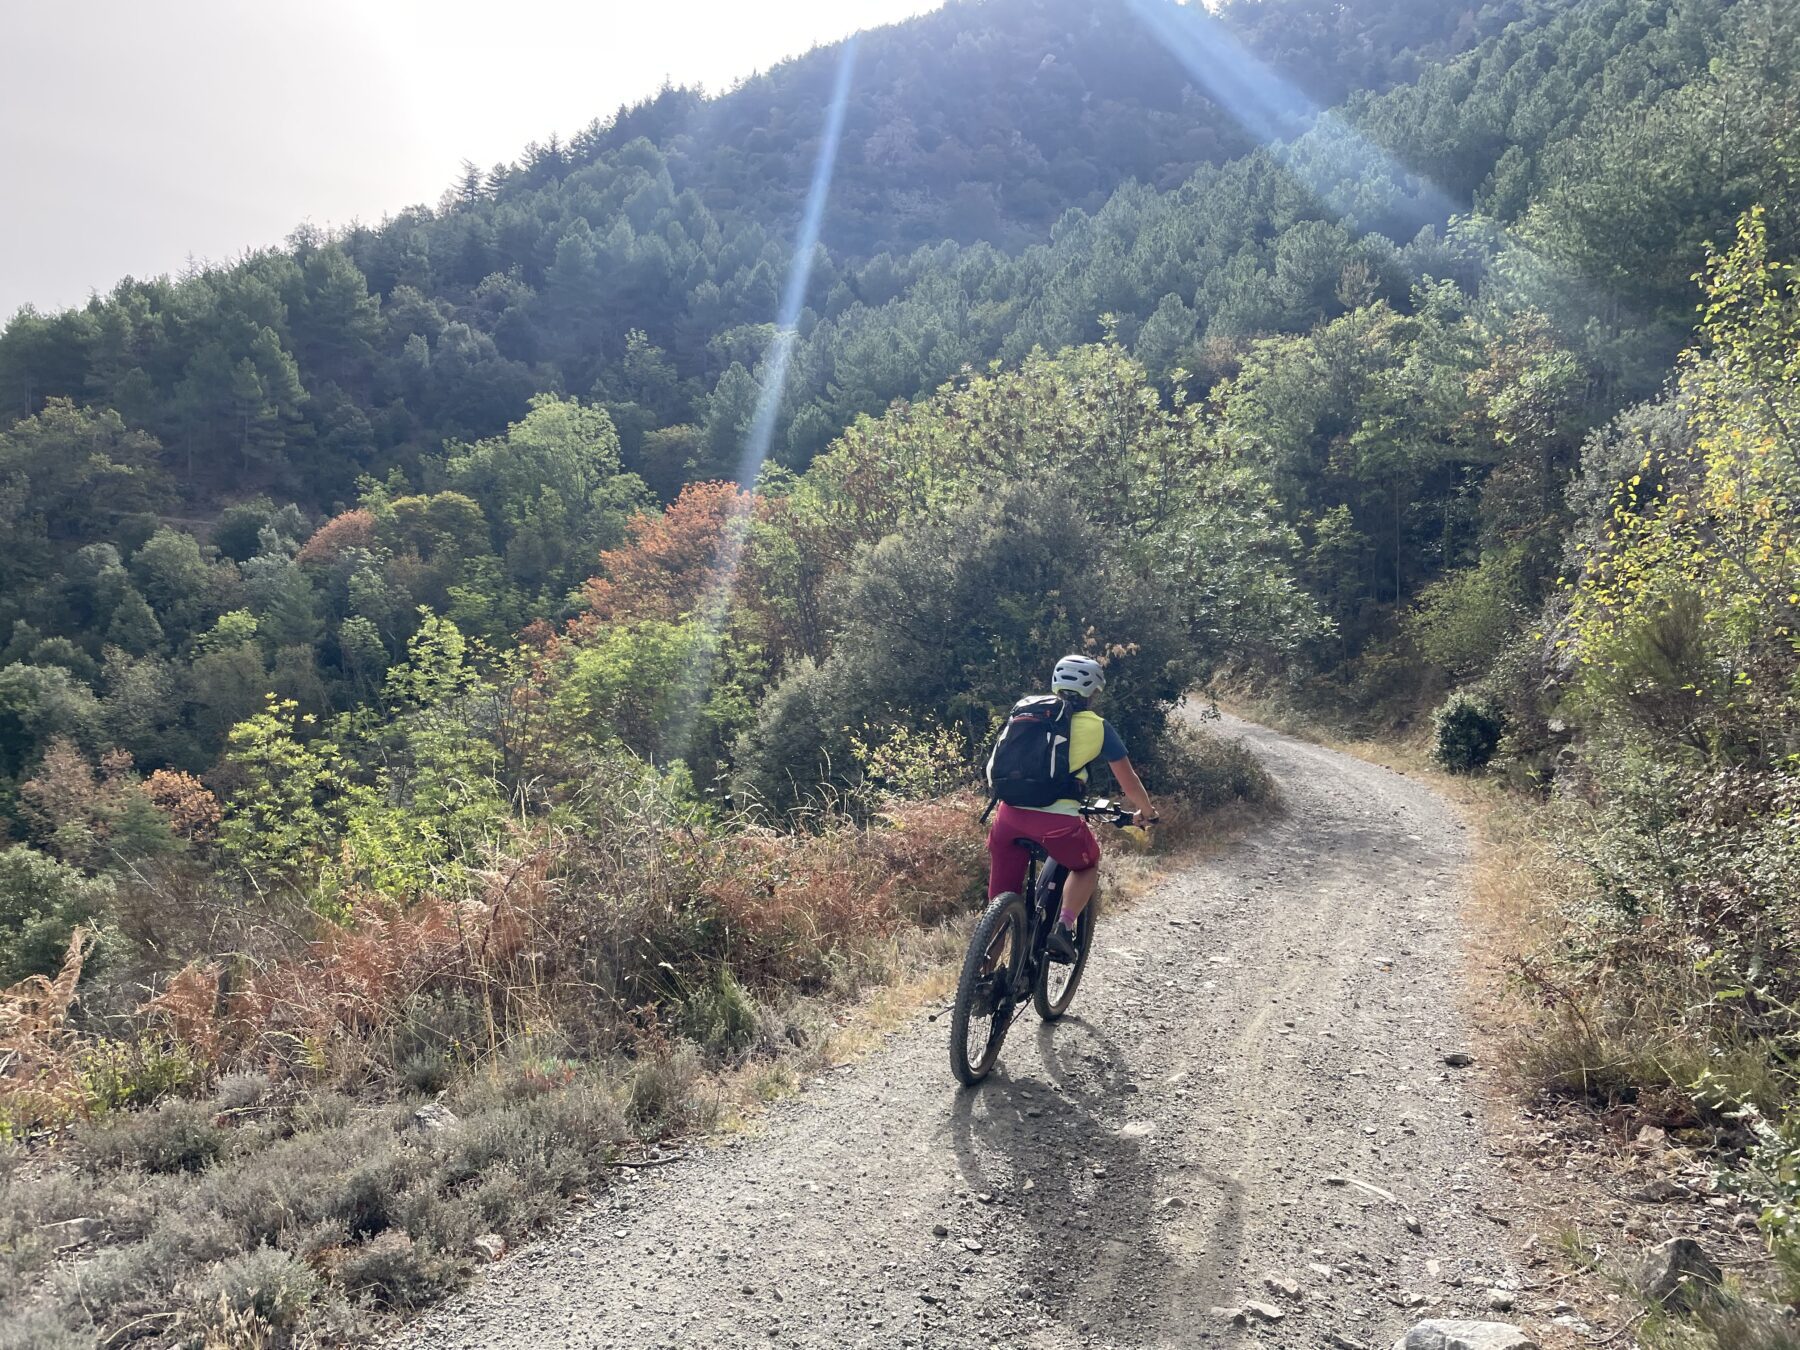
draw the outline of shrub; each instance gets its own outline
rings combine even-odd
[[[458,1067],[469,1063],[477,1052],[491,1042],[491,1027],[485,1002],[479,995],[459,988],[417,992],[402,1003],[393,1022],[378,1033],[376,1059],[412,1091],[429,1094],[446,1088]]]
[[[1005,484],[957,508],[908,520],[898,532],[860,551],[838,580],[832,598],[842,629],[827,661],[795,668],[765,703],[738,757],[747,782],[764,801],[789,808],[819,785],[851,786],[858,776],[854,750],[842,728],[875,719],[916,726],[928,741],[945,733],[967,745],[985,747],[996,719],[1023,694],[1043,690],[1055,661],[1070,651],[1091,651],[1108,664],[1105,715],[1130,743],[1150,741],[1202,666],[1180,621],[1185,605],[1163,578],[1138,571],[1064,489],[1033,482]]]
[[[975,780],[970,746],[962,735],[927,719],[925,727],[916,730],[903,724],[865,727],[861,735],[851,735],[852,754],[865,786],[886,799],[921,800],[939,797],[970,786]]]
[[[179,770],[157,769],[145,781],[143,791],[150,801],[168,820],[170,827],[177,836],[196,844],[208,843],[215,837],[223,811],[216,797],[195,776]]]
[[[1422,588],[1404,625],[1421,653],[1453,679],[1469,678],[1487,669],[1530,609],[1531,597],[1525,548],[1519,544],[1496,552],[1485,553],[1478,565],[1450,572]]]
[[[646,1054],[634,1063],[628,1081],[627,1118],[634,1133],[643,1138],[660,1138],[687,1125],[705,1123],[711,1115],[705,1104],[696,1099],[695,1089],[701,1073],[698,1057],[690,1047],[676,1047],[666,1052]]]
[[[353,1237],[353,1225],[382,1226],[399,1207],[397,1195],[421,1176],[425,1166],[419,1157],[402,1157],[390,1114],[365,1112],[360,1119],[347,1119],[321,1130],[300,1132],[224,1162],[180,1186],[181,1203],[195,1211],[213,1214],[241,1250],[274,1244],[306,1254],[316,1248],[339,1245]]]
[[[70,1326],[53,1310],[37,1307],[9,1311],[5,1339],[0,1343],[8,1347],[28,1347],[32,1350],[92,1350],[94,1337],[91,1329],[79,1330]]]
[[[1467,690],[1460,690],[1453,693],[1433,714],[1433,758],[1452,773],[1473,773],[1486,766],[1498,748],[1505,729],[1503,716],[1487,697]]]
[[[596,1075],[579,1075],[563,1088],[538,1090],[516,1072],[504,1071],[482,1076],[466,1095],[454,1099],[464,1113],[462,1126],[445,1143],[437,1163],[439,1186],[458,1193],[468,1183],[505,1174],[520,1178],[530,1203],[499,1218],[501,1232],[527,1231],[557,1211],[559,1198],[589,1186],[604,1170],[618,1142],[629,1130],[617,1086]],[[460,1234],[432,1234],[429,1226],[410,1226],[416,1235],[430,1236],[441,1247],[456,1248]]]
[[[729,967],[722,965],[707,979],[690,986],[681,997],[678,1022],[682,1032],[708,1053],[733,1058],[750,1048],[760,1027],[755,1002],[739,983]]]
[[[418,1159],[378,1153],[372,1156],[350,1162],[343,1177],[332,1191],[332,1217],[341,1220],[351,1237],[364,1238],[382,1233],[397,1224],[403,1194],[424,1165]]]
[[[196,1319],[204,1326],[219,1328],[230,1322],[243,1329],[245,1322],[275,1331],[295,1325],[319,1292],[320,1282],[315,1272],[289,1252],[265,1246],[225,1259],[204,1272],[195,1283],[193,1302]]]
[[[242,1111],[253,1108],[263,1103],[272,1086],[269,1077],[263,1073],[251,1071],[223,1075],[215,1086],[213,1099],[215,1107],[222,1112]]]
[[[1162,733],[1134,760],[1140,767],[1148,788],[1158,798],[1191,811],[1212,811],[1235,801],[1257,803],[1271,800],[1275,794],[1274,783],[1250,749],[1239,739],[1222,736],[1185,719],[1172,717]]]
[[[211,1107],[190,1101],[169,1101],[150,1111],[119,1114],[82,1128],[77,1134],[77,1146],[90,1165],[136,1169],[155,1174],[199,1171],[223,1156],[231,1133],[214,1123]]]
[[[91,1111],[102,1112],[151,1106],[172,1095],[187,1093],[205,1077],[205,1067],[187,1045],[142,1035],[134,1040],[95,1041],[77,1056],[77,1066]]]
[[[403,1232],[388,1229],[344,1254],[337,1276],[348,1291],[365,1300],[394,1311],[416,1308],[435,1299],[454,1284],[459,1274],[453,1258],[426,1252]]]
[[[121,1326],[151,1313],[166,1312],[177,1283],[195,1267],[208,1265],[236,1254],[229,1233],[209,1215],[175,1211],[162,1214],[141,1241],[103,1249],[91,1259],[64,1270],[57,1281],[59,1295],[67,1310],[89,1309],[102,1326]]]
[[[115,1197],[108,1195],[92,1179],[55,1171],[32,1176],[24,1150],[10,1149],[0,1156],[0,1300],[12,1306],[23,1292],[27,1278],[53,1262],[58,1248],[70,1242],[99,1215]]]
[[[0,851],[0,987],[11,985],[33,974],[54,974],[60,967],[74,927],[90,921],[105,908],[113,892],[109,882],[84,877],[79,871],[21,844]]]
[[[759,706],[756,725],[739,739],[734,758],[738,771],[737,792],[777,812],[789,811],[814,797],[818,785],[847,775],[855,757],[845,725],[848,705],[842,694],[842,679],[835,660],[820,666],[807,657],[794,664]]]

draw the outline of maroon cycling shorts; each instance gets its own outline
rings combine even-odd
[[[1082,871],[1096,866],[1102,854],[1098,840],[1084,818],[999,804],[988,835],[990,858],[989,898],[1022,889],[1030,855],[1016,841],[1027,838],[1040,844],[1049,856],[1070,871]]]

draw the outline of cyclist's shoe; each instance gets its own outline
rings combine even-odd
[[[1047,951],[1051,960],[1063,964],[1073,964],[1079,959],[1079,952],[1073,933],[1064,925],[1059,923],[1052,929],[1047,942]]]

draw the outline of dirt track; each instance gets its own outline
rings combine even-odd
[[[1051,1030],[1028,1012],[1015,1026],[996,1075],[975,1092],[959,1092],[946,1066],[946,1019],[917,1018],[878,1052],[772,1109],[760,1135],[636,1177],[557,1239],[508,1258],[477,1288],[420,1319],[401,1343],[440,1346],[1362,1346],[1382,1350],[1421,1316],[1482,1315],[1489,1286],[1516,1278],[1505,1267],[1504,1188],[1479,1136],[1474,1071],[1445,1068],[1442,1055],[1466,1045],[1455,1003],[1465,834],[1448,805],[1411,778],[1235,721],[1281,785],[1286,811],[1222,855],[1175,875],[1128,913],[1107,916],[1071,1016]],[[1214,1312],[1249,1300],[1282,1310],[1278,1322]],[[1267,1276],[1295,1282],[1299,1298],[1264,1287]]]

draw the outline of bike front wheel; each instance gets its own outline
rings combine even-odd
[[[1071,965],[1047,959],[1042,963],[1032,992],[1033,1004],[1040,1018],[1047,1022],[1058,1020],[1067,1010],[1072,1001],[1091,951],[1095,924],[1096,899],[1089,902],[1080,915],[1073,935],[1078,957]]]
[[[1022,976],[1026,956],[1027,916],[1024,901],[1015,893],[996,896],[978,921],[968,947],[959,981],[951,1020],[950,1057],[953,1073],[964,1086],[973,1086],[991,1073],[1018,1005],[1025,995]]]

